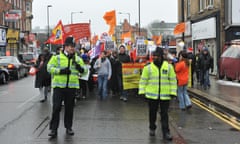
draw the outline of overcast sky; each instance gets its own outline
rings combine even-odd
[[[57,24],[59,20],[62,20],[63,25],[71,23],[71,16],[71,12],[78,12],[82,11],[84,13],[73,13],[73,23],[77,23],[88,22],[91,20],[91,32],[93,33],[100,34],[104,32],[108,32],[109,26],[104,22],[103,16],[107,11],[116,10],[117,24],[128,18],[128,14],[117,14],[120,12],[126,13],[130,13],[130,21],[132,25],[139,22],[138,3],[139,0],[33,0],[33,17],[34,15],[33,24],[33,28],[39,25],[42,29],[47,26],[47,5],[53,5],[49,9],[49,16],[50,20],[49,23],[53,28]],[[177,22],[177,0],[140,0],[140,11],[141,9],[140,18],[141,27],[145,27],[152,22],[156,20],[160,21],[171,22]]]

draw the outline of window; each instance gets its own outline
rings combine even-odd
[[[22,0],[20,0],[20,9],[22,9]]]
[[[31,3],[30,2],[26,2],[26,11],[31,12]]]
[[[207,9],[212,9],[213,7],[213,2],[215,1],[211,0],[206,0],[206,3]]]
[[[213,6],[213,0],[206,0],[206,5],[209,6]]]
[[[190,17],[191,15],[191,0],[187,0],[187,17]]]
[[[199,0],[199,12],[202,12],[204,10],[205,6],[205,0]]]

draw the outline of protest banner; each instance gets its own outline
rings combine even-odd
[[[131,89],[139,88],[138,87],[140,78],[142,70],[145,64],[146,63],[123,63],[122,65],[123,87],[124,90]]]

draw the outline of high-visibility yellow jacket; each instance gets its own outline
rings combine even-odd
[[[143,70],[139,83],[139,94],[145,94],[145,97],[149,99],[153,99],[155,100],[159,99],[164,100],[170,100],[172,95],[176,96],[177,94],[177,84],[176,75],[173,66],[166,61],[164,61],[161,67],[162,68],[158,68],[153,62],[147,65],[143,68]]]
[[[75,67],[75,65],[73,65],[73,59],[68,59],[68,58],[65,54],[61,53],[58,55],[52,56],[50,60],[47,65],[47,69],[50,74],[51,72],[52,78],[52,87],[54,88],[58,87],[59,88],[79,88],[79,72]],[[76,54],[74,55],[75,59],[76,63],[77,63],[84,68],[84,63],[82,59]],[[68,64],[71,71],[71,74],[67,75],[68,74],[60,74],[60,70],[64,68],[68,67]],[[84,69],[84,73],[87,73],[87,69]]]

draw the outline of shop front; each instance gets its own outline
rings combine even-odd
[[[204,47],[207,47],[210,54],[213,58],[214,62],[214,70],[212,74],[216,75],[218,70],[218,66],[217,65],[220,53],[220,40],[219,32],[217,24],[217,18],[213,16],[214,17],[207,18],[197,22],[193,23],[192,24],[192,34],[193,48],[195,52],[201,51]]]

